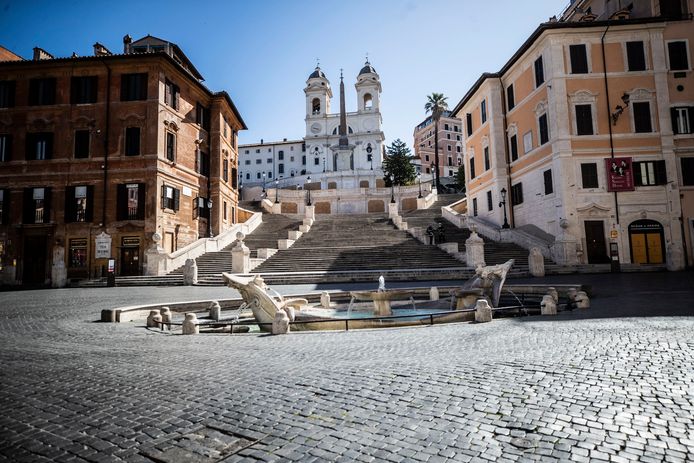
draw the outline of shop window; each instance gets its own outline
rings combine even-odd
[[[71,268],[78,269],[87,268],[87,238],[79,238],[77,239],[70,239],[69,244],[68,267]]]

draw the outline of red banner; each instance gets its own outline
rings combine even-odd
[[[605,159],[605,163],[607,175],[607,188],[609,192],[622,191],[634,191],[634,178],[632,166],[632,157],[620,157],[618,158],[611,158]]]

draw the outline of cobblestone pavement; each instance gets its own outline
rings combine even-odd
[[[498,319],[491,323],[331,333],[293,333],[287,336],[247,335],[179,336],[148,330],[137,323],[96,323],[101,309],[134,303],[230,297],[226,288],[122,288],[0,292],[0,461],[107,461],[160,462],[219,461],[388,461],[392,462],[601,460],[610,461],[694,461],[694,273],[557,277],[556,281],[591,281],[596,295],[591,309],[547,318]]]

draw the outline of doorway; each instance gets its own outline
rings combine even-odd
[[[656,221],[643,219],[633,222],[629,226],[629,232],[631,256],[632,263],[637,264],[660,264],[664,263],[664,233],[662,225]]]
[[[25,236],[24,240],[23,259],[23,269],[22,282],[24,286],[29,286],[44,285],[46,282],[46,264],[47,242],[47,236]]]
[[[610,263],[607,253],[604,226],[604,221],[585,221],[584,225],[585,231],[588,262],[590,264]]]
[[[121,263],[120,275],[125,276],[131,276],[139,274],[139,248],[131,247],[121,247],[121,258],[120,265]]]

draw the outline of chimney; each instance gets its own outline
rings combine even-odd
[[[123,37],[124,50],[124,54],[128,54],[130,45],[132,42],[132,37],[128,34]]]
[[[51,59],[54,59],[54,56],[39,47],[34,47],[33,52],[33,60],[35,61]]]
[[[286,142],[287,140],[287,138],[284,138],[283,141]]]
[[[96,42],[93,46],[94,52],[94,56],[107,56],[112,55],[111,51],[102,44],[98,42]]]
[[[264,141],[262,138],[260,141],[261,146],[263,144],[264,142]]]

